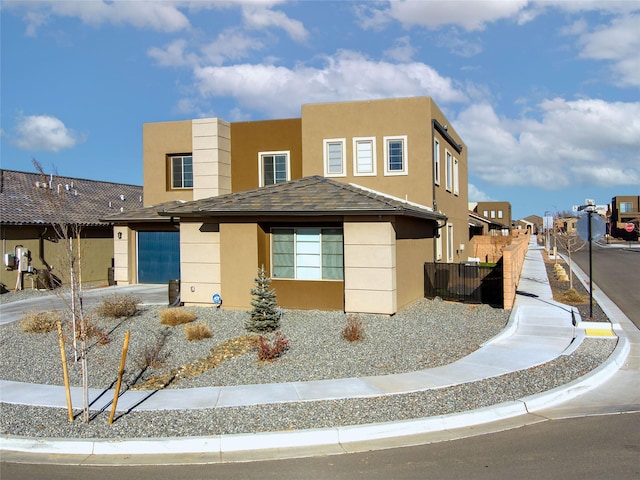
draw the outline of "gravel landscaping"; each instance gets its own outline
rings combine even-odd
[[[37,437],[106,438],[193,436],[325,427],[400,420],[465,411],[508,401],[556,387],[581,376],[602,363],[615,347],[615,341],[607,339],[587,339],[574,353],[538,367],[482,381],[426,392],[361,399],[291,403],[232,408],[153,412],[132,412],[118,417],[113,425],[107,425],[108,412],[98,412],[89,425],[67,421],[66,410],[2,404],[0,410],[1,434]],[[349,343],[341,337],[341,330],[346,325],[347,315],[337,312],[285,311],[280,328],[290,343],[290,349],[272,363],[259,362],[255,351],[231,358],[199,375],[182,377],[167,387],[172,388],[314,380],[407,372],[447,364],[469,354],[504,328],[510,312],[481,305],[467,305],[434,300],[421,300],[396,316],[360,315],[365,334],[364,341]],[[210,339],[186,341],[184,326],[168,327],[159,322],[160,307],[144,306],[130,319],[110,320],[93,313],[92,320],[109,335],[110,342],[104,346],[92,345],[89,356],[89,385],[98,388],[108,388],[116,379],[125,331],[131,334],[123,388],[141,388],[148,379],[207,356],[211,349],[227,341],[247,334],[243,324],[249,313],[217,310],[213,308],[194,308],[197,323],[207,324],[213,334]],[[0,370],[4,380],[61,385],[62,379],[57,333],[35,334],[23,332],[17,322],[0,327]],[[30,296],[29,291],[0,295],[0,304]],[[160,346],[159,364],[148,367],[148,353]],[[72,385],[80,385],[79,369],[69,362]],[[67,354],[70,359],[72,354],[68,342]]]

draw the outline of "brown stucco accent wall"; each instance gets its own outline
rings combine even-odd
[[[258,188],[259,184],[258,153],[268,151],[290,151],[291,180],[302,178],[302,152],[301,119],[272,120],[231,123],[231,169],[232,191],[237,192]]]
[[[193,149],[192,142],[192,120],[170,122],[148,123],[143,125],[143,182],[144,204],[148,206],[179,199],[189,201],[193,199],[193,193],[191,189],[181,189],[175,190],[171,189],[169,166],[167,160],[167,154],[191,154]]]
[[[254,286],[254,280],[257,275],[258,267],[258,250],[259,226],[255,223],[220,223],[221,294],[224,306],[230,309],[247,310],[251,308],[251,290]]]

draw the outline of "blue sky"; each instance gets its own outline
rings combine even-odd
[[[298,117],[304,103],[428,95],[434,98],[468,146],[470,201],[495,200],[512,202],[514,218],[567,210],[589,198],[606,205],[614,195],[640,195],[640,1],[378,1],[138,1],[1,1],[1,168],[33,171],[32,159],[37,159],[47,172],[56,171],[61,175],[134,184],[142,184],[142,123],[214,116],[230,121]]]

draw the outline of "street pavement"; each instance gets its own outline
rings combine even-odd
[[[3,460],[10,461],[76,462],[87,464],[132,464],[242,461],[342,453],[425,443],[458,438],[559,418],[575,416],[640,410],[640,332],[617,307],[598,289],[594,289],[594,298],[612,321],[611,325],[582,322],[576,309],[553,301],[540,247],[533,236],[524,264],[515,304],[506,329],[467,357],[446,366],[402,374],[309,382],[163,390],[153,393],[127,390],[118,400],[118,410],[126,411],[135,406],[136,410],[215,408],[271,403],[328,400],[406,393],[472,382],[536,366],[572,352],[586,336],[618,336],[615,351],[604,363],[584,377],[550,391],[486,408],[462,413],[397,422],[294,431],[187,438],[137,439],[36,439],[5,436],[0,439]],[[0,398],[2,402],[66,408],[66,399],[63,387],[27,384],[0,380]],[[143,286],[110,287],[91,293],[95,302],[106,293],[131,293],[147,303],[167,303],[167,287]],[[2,322],[14,321],[22,307],[8,304],[2,308]],[[90,398],[114,396],[97,390],[90,392]],[[582,282],[587,281],[584,273],[574,266],[574,272]],[[72,399],[81,399],[80,389],[72,389]]]

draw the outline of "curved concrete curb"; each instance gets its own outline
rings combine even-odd
[[[311,450],[325,454],[357,451],[360,445],[383,440],[398,440],[478,426],[521,417],[570,400],[599,386],[614,375],[625,361],[630,351],[630,345],[626,337],[620,337],[612,355],[601,365],[587,374],[567,384],[545,392],[489,407],[459,413],[394,422],[281,432],[269,432],[203,437],[110,440],[106,439],[84,440],[54,439],[38,439],[8,436],[0,438],[0,448],[5,451],[50,455],[97,456],[138,455],[175,455],[202,454],[207,456],[206,462],[219,462],[256,459],[261,453],[269,453],[269,458],[283,458],[308,455]]]

